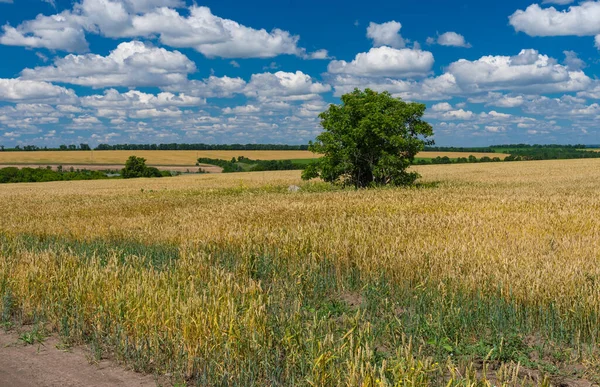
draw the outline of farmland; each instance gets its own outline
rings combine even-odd
[[[0,164],[19,164],[56,165],[60,164],[91,165],[95,164],[114,165],[123,165],[130,155],[146,158],[149,165],[162,166],[194,166],[198,158],[207,158],[229,160],[235,157],[243,156],[247,158],[255,160],[314,159],[319,156],[307,151],[245,151],[239,150],[229,151],[137,151],[121,150],[115,151],[46,151],[24,152],[0,152]],[[451,158],[468,157],[470,153],[450,152],[422,152],[417,157],[424,158],[447,157]],[[473,153],[478,158],[486,156],[497,157],[504,157],[508,154]]]
[[[447,385],[553,385],[600,382],[600,355],[596,344],[600,338],[600,266],[598,242],[600,238],[600,159],[414,167],[424,176],[417,187],[401,189],[343,190],[318,182],[300,182],[298,171],[183,176],[171,178],[2,185],[0,195],[0,317],[5,327],[56,332],[67,345],[88,344],[98,359],[109,355],[141,372],[172,375],[173,382],[206,385]],[[290,184],[300,185],[300,193],[287,192]],[[60,158],[84,152],[59,152]]]

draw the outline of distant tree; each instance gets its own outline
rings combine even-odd
[[[144,158],[134,156],[130,156],[128,160],[126,161],[125,168],[123,168],[121,173],[122,177],[126,179],[131,178],[135,178],[144,177],[147,168],[146,163],[146,159]]]
[[[84,150],[88,151],[92,149],[91,148],[88,144],[82,144],[84,143],[80,144],[80,150]]]
[[[69,148],[65,145],[60,145],[59,149],[62,150],[66,150]]]
[[[170,176],[170,173],[163,173],[154,167],[150,167],[146,166],[146,159],[144,158],[134,156],[130,156],[126,162],[125,167],[121,171],[121,176],[126,179],[132,178],[149,177],[157,177]]]
[[[393,97],[387,92],[378,93],[369,89],[363,91],[356,89],[351,93],[342,95],[342,105],[330,105],[329,109],[319,115],[324,131],[309,146],[310,151],[324,155],[319,159],[307,167],[302,176],[304,180],[319,177],[326,181],[346,185],[352,185],[358,188],[385,185],[410,185],[420,176],[415,172],[407,171],[417,154],[424,149],[425,145],[434,143],[425,139],[433,135],[432,126],[421,119],[426,109],[425,104],[409,103]]]

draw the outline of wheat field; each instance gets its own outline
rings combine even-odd
[[[123,165],[129,156],[133,155],[147,159],[147,163],[151,165],[186,166],[194,166],[198,157],[228,160],[242,156],[255,160],[312,159],[320,156],[308,151],[158,151],[135,151],[119,150],[117,151],[46,151],[24,152],[0,152],[0,164],[77,164],[81,165],[96,164],[108,164]],[[471,153],[451,152],[422,152],[417,156],[423,158],[431,158],[448,156],[449,158],[468,157]],[[472,153],[479,158],[486,156],[505,158],[508,154],[484,153]]]
[[[301,183],[298,171],[184,176],[170,178],[0,185],[0,320],[6,327],[40,324],[47,331],[58,332],[67,344],[88,343],[98,357],[110,355],[139,371],[172,376],[174,383],[193,385],[421,386],[564,385],[600,382],[600,358],[596,344],[600,338],[600,160],[582,160],[498,163],[414,167],[423,175],[418,187],[402,189],[342,190],[317,182]],[[303,187],[299,193],[288,193],[290,183]]]

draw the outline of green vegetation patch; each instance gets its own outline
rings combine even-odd
[[[35,253],[50,252],[65,252],[83,259],[98,258],[102,264],[106,264],[110,258],[116,257],[124,265],[132,256],[143,258],[148,267],[163,269],[171,265],[180,255],[180,249],[177,245],[161,244],[149,244],[133,240],[117,239],[104,239],[80,240],[61,236],[25,234],[11,235],[0,233],[0,255],[13,256],[20,251],[27,251]]]
[[[43,168],[24,168],[20,169],[15,167],[0,168],[0,184],[9,183],[36,182],[64,181],[79,180],[88,180],[107,179],[109,178],[106,173],[101,171],[79,170],[63,170],[61,166],[55,172],[51,167]]]

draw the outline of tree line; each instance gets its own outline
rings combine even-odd
[[[125,179],[147,177],[165,177],[174,175],[169,171],[161,171],[154,167],[150,167],[145,164],[146,160],[132,155],[127,161],[123,169],[114,171],[95,171],[83,169],[75,169],[72,167],[67,170],[63,169],[63,166],[58,166],[55,171],[51,166],[44,168],[35,168],[27,167],[23,168],[11,167],[0,168],[0,184],[12,183],[35,182],[67,181],[82,180],[116,179],[121,178]]]
[[[53,170],[51,167],[41,168],[20,168],[12,167],[0,168],[0,184],[9,183],[36,182],[64,181],[81,180],[89,180],[108,179],[106,172],[85,170],[76,170],[72,169],[64,171],[60,165],[57,170]]]

